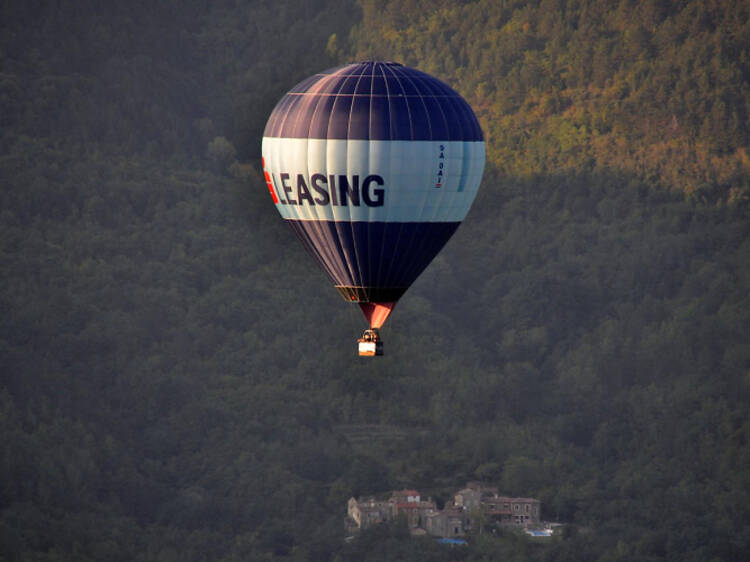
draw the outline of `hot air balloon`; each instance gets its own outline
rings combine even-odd
[[[279,101],[268,119],[262,142],[263,171],[273,203],[347,302],[358,303],[369,325],[359,342],[359,355],[381,355],[383,350],[379,331],[395,305],[458,228],[475,198],[484,169],[485,149],[482,131],[470,106],[456,91],[432,76],[394,62],[364,61],[323,71],[300,82]]]

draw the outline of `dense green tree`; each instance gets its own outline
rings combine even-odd
[[[15,560],[740,560],[750,545],[750,426],[749,422],[750,228],[748,197],[748,9],[744,2],[577,1],[491,2],[232,2],[5,2],[0,8],[0,310],[0,558]],[[342,302],[272,209],[259,168],[260,137],[268,114],[281,95],[307,74],[355,58],[393,58],[438,75],[464,94],[477,110],[486,134],[489,162],[476,204],[455,238],[408,292],[385,330],[389,353],[375,362],[354,357],[353,338],[363,323],[356,308]],[[484,533],[462,549],[410,537],[402,525],[378,527],[344,542],[345,500],[407,486],[448,503],[456,488],[473,479],[487,480],[508,493],[541,498],[544,518],[568,523],[562,536],[542,543],[512,532]]]

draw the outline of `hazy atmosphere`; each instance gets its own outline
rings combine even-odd
[[[0,9],[0,561],[537,561],[740,561],[750,552],[750,7],[747,1],[429,0],[8,1]],[[321,70],[363,60],[397,61],[441,79],[468,100],[485,134],[487,161],[477,198],[458,231],[403,297],[382,331],[387,346],[384,357],[357,358],[356,342],[366,325],[358,306],[344,301],[276,210],[263,177],[260,139],[276,102],[299,81]],[[469,481],[482,481],[507,496],[539,499],[542,520],[562,524],[554,536],[537,540],[509,528],[472,527],[465,546],[449,547],[426,536],[411,536],[403,521],[384,523],[351,535],[345,524],[348,499],[414,489],[443,507]]]

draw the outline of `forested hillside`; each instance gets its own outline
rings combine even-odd
[[[363,22],[352,31],[355,56],[395,58],[442,77],[456,85],[479,112],[490,143],[489,156],[501,172],[516,176],[596,169],[632,174],[663,186],[716,199],[746,196],[750,158],[747,152],[750,111],[747,52],[750,45],[749,5],[742,1],[684,2],[624,0],[619,3],[549,0],[527,2],[482,0],[470,2],[410,0],[395,2],[364,1]]]
[[[571,560],[742,560],[750,546],[750,9],[746,2],[434,1],[191,1],[54,3],[5,1],[0,13],[0,560]],[[436,75],[464,95],[479,115],[487,140],[488,166],[475,206],[453,239],[405,296],[384,329],[387,356],[372,361],[355,358],[355,340],[364,325],[358,309],[342,301],[276,213],[259,172],[261,130],[277,99],[300,79],[321,69],[360,59],[393,59]],[[544,518],[568,523],[564,536],[540,543],[512,534],[472,536],[469,547],[457,550],[406,536],[402,528],[380,528],[344,543],[345,503],[348,497],[409,486],[443,501],[469,478],[488,481],[506,494],[539,497]]]

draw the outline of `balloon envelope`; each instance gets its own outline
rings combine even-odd
[[[484,168],[485,150],[482,131],[472,110],[461,96],[436,78],[398,63],[367,61],[323,71],[299,83],[282,98],[272,112],[264,132],[262,148],[264,174],[273,202],[346,300],[359,303],[372,328],[382,325],[395,304],[449,239],[467,213],[475,197]]]

